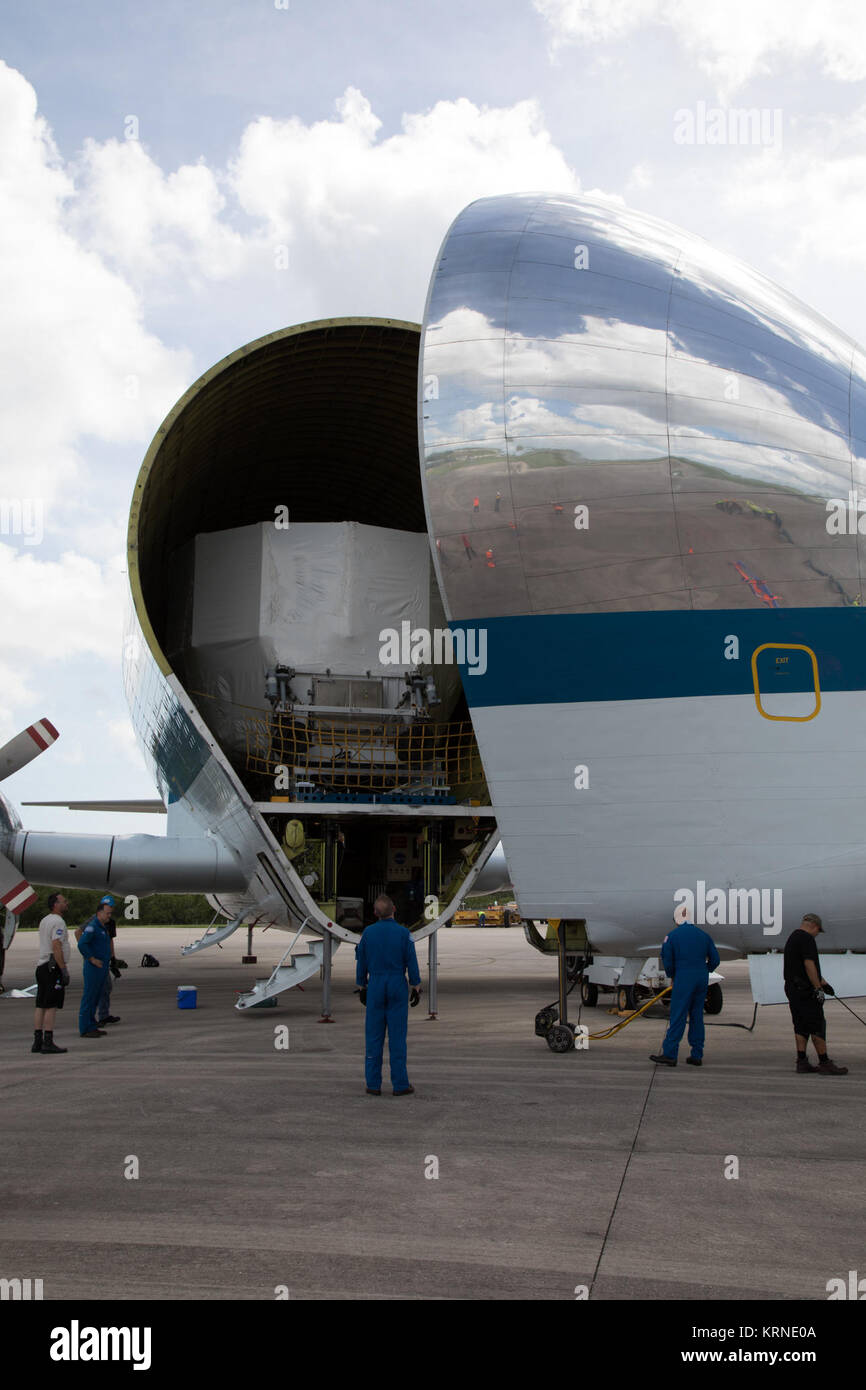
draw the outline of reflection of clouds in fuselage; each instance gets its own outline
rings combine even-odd
[[[850,477],[850,452],[847,441],[804,420],[758,411],[720,401],[688,399],[671,395],[669,399],[669,428],[672,452],[681,451],[689,455],[689,439],[714,437],[726,441],[789,450],[797,447],[826,460],[826,471],[838,471],[840,463]]]
[[[672,467],[675,491],[686,490],[687,486],[714,487],[721,485],[742,485],[787,490],[792,497],[802,494],[824,498],[839,496],[839,488],[848,486],[850,468],[844,462],[754,443],[727,440],[691,434],[671,440]],[[677,473],[692,466],[692,476],[689,484],[677,483]],[[707,471],[704,479],[697,476],[703,466]]]
[[[460,347],[463,343],[471,341],[477,346],[484,341],[489,340],[491,351],[497,356],[501,370],[501,340],[503,332],[488,316],[467,305],[462,305],[427,325],[424,337],[425,364],[431,351],[451,346]],[[484,361],[481,356],[477,365]]]
[[[431,423],[425,426],[425,436],[428,448],[451,443],[456,441],[467,442],[483,441],[489,439],[501,440],[503,432],[503,407],[489,400],[479,404],[456,411],[449,419],[448,423],[442,426]]]
[[[533,396],[512,396],[506,401],[505,412],[507,434],[511,437],[524,436],[533,438],[542,435],[616,435],[620,437],[634,434],[642,438],[651,433],[662,438],[665,428],[663,395],[658,398],[661,416],[655,411],[640,411],[630,404],[601,405],[580,405],[560,411],[551,410],[549,402]],[[633,395],[625,395],[629,403],[634,401]]]
[[[519,234],[496,229],[495,199],[486,250],[481,205],[471,214],[475,237],[456,244],[431,298],[433,322],[425,337],[424,370],[437,376],[438,396],[425,407],[425,483],[438,537],[491,524],[495,490],[502,492],[496,572],[478,589],[467,565],[448,587],[454,612],[501,611],[493,595],[522,571],[527,589],[517,600],[536,612],[623,604],[638,607],[754,607],[765,593],[784,606],[858,603],[858,538],[828,538],[824,500],[846,496],[855,479],[866,479],[866,444],[852,456],[850,438],[866,437],[866,385],[853,341],[756,272],[680,231],[606,201],[540,198]],[[502,269],[507,237],[516,250],[510,271]],[[575,508],[588,504],[588,527],[577,526]],[[479,275],[462,272],[475,258]]]
[[[812,428],[819,428],[833,438],[847,442],[849,429],[847,393],[825,391],[823,400],[814,388],[820,384],[813,379],[808,384],[788,378],[783,384],[776,375],[769,379],[766,372],[760,377],[732,367],[728,369],[706,356],[699,360],[693,351],[688,358],[672,354],[667,365],[667,389],[671,398],[682,402],[693,399],[698,408],[715,401],[731,410],[738,409],[763,412],[779,419],[787,419],[798,425],[805,422]],[[838,441],[830,452],[839,452]]]
[[[567,398],[543,427],[545,433],[583,432],[598,419],[599,429],[622,434],[651,434],[670,408],[672,433],[687,432],[784,448],[796,446],[837,459],[848,458],[846,413],[833,401],[825,404],[800,381],[768,381],[733,369],[729,372],[698,351],[688,358],[672,356],[667,363],[661,351],[635,351],[634,325],[628,325],[628,347],[622,345],[622,322],[593,320],[593,346],[571,334],[554,340],[529,339],[511,333],[506,340],[503,379],[502,339],[478,338],[435,345],[425,356],[425,373],[438,376],[440,397],[424,405],[429,419],[428,444],[491,436],[502,409],[492,401],[455,408],[467,395],[467,379],[502,384],[513,392],[512,401],[526,400],[523,409],[505,406],[507,426],[522,424],[522,416],[538,408],[531,403],[545,398],[550,411],[552,392],[596,393],[608,390],[622,392],[623,404],[605,403],[606,422],[591,402],[570,403]],[[634,393],[659,393],[660,401],[642,415],[633,408]],[[478,321],[487,322],[484,316],[462,310],[464,331],[478,331]],[[646,329],[646,339],[659,349],[665,334]],[[484,430],[476,429],[477,410],[486,411]],[[736,384],[738,399],[725,399],[732,380]],[[520,387],[537,388],[524,397]],[[617,425],[614,413],[619,412],[624,423]]]
[[[687,289],[684,297],[706,297],[715,307],[729,312],[738,319],[751,323],[782,341],[804,350],[812,358],[819,359],[830,367],[848,373],[853,342],[815,312],[747,264],[718,251],[708,243],[697,243],[697,247],[690,246],[680,263],[677,277]],[[732,286],[732,270],[737,272],[736,291]]]
[[[630,349],[652,357],[669,358],[670,363],[694,361],[723,376],[726,371],[740,376],[753,405],[806,419],[826,429],[847,432],[847,400],[854,345],[825,321],[749,268],[727,260],[740,274],[736,295],[723,275],[727,258],[701,245],[680,263],[666,315],[639,300],[648,288],[640,283],[640,261],[635,259],[634,301],[627,312],[593,312],[591,280],[627,284],[621,277],[587,276],[572,283],[587,286],[587,298],[567,305],[552,299],[508,298],[508,334],[502,312],[486,314],[465,304],[441,316],[428,333],[426,347],[453,345],[457,352],[452,368],[459,370],[460,349],[472,343],[474,373],[498,381],[501,367],[498,344],[506,337],[506,386],[580,382],[582,373],[575,359],[561,352],[568,347]],[[647,364],[637,377],[600,353],[583,384],[602,384],[607,376],[617,385],[627,378],[632,389],[644,385],[643,372],[656,377],[644,384],[664,388],[657,378],[658,367]],[[550,332],[564,317],[570,322],[568,331]],[[521,323],[526,331],[515,331],[515,323]]]
[[[560,376],[565,383],[573,381],[574,357],[562,355],[558,350],[591,347],[633,350],[660,357],[666,354],[666,333],[663,325],[640,325],[621,317],[574,312],[575,324],[570,331],[546,337],[497,328],[487,315],[465,306],[449,313],[427,330],[424,350],[425,370],[460,371],[467,363],[467,347],[471,346],[472,372],[501,383],[503,367],[503,339],[510,353],[518,357],[521,372],[531,373],[543,380],[555,380]],[[545,302],[538,309],[546,313],[549,324],[550,309],[558,307]],[[610,362],[611,373],[617,364]]]

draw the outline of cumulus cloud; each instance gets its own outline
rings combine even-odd
[[[272,278],[279,271],[279,302],[291,304],[294,321],[345,313],[420,317],[431,264],[448,225],[467,203],[480,197],[530,188],[576,193],[580,183],[547,131],[539,104],[528,99],[503,108],[480,107],[466,98],[438,102],[429,111],[404,115],[400,132],[381,139],[382,123],[361,91],[350,86],[335,103],[334,117],[308,124],[299,118],[260,117],[244,127],[236,151],[223,168],[211,169],[201,161],[166,174],[138,140],[87,141],[73,169],[76,191],[71,217],[80,241],[135,284],[166,295],[175,276],[178,298],[214,280]]]
[[[243,235],[223,220],[227,200],[220,189],[218,175],[201,161],[166,174],[137,139],[111,140],[100,143],[88,138],[75,168],[78,193],[74,216],[78,235],[107,261],[138,277],[182,272],[187,276],[223,279],[243,269],[248,252]]]
[[[773,246],[776,260],[789,271],[801,271],[811,264],[855,267],[862,272],[866,262],[866,154],[863,147],[866,134],[866,105],[844,118],[821,118],[802,130],[799,147],[783,157],[767,150],[759,160],[744,162],[720,190],[725,205],[738,215],[746,214],[760,222],[763,234]]]
[[[73,552],[65,552],[56,562],[37,558],[34,553],[0,543],[0,591],[3,595],[3,655],[36,662],[44,669],[53,663],[87,654],[118,664],[127,580],[121,571],[122,556],[102,563]]]
[[[831,5],[818,7],[809,0],[662,0],[533,0],[534,7],[549,25],[554,53],[568,45],[597,45],[621,40],[652,24],[672,31],[685,50],[686,55],[714,80],[721,95],[731,94],[753,77],[789,69],[792,63],[810,59],[817,61],[824,76],[848,83],[866,78],[866,12],[859,0],[837,0]]]
[[[362,92],[348,87],[327,121],[261,118],[248,124],[222,168],[198,160],[167,171],[138,139],[86,141],[74,158],[62,158],[26,77],[0,62],[0,283],[5,329],[0,347],[0,498],[7,508],[39,504],[44,514],[46,545],[16,527],[0,525],[0,583],[4,597],[2,686],[9,706],[29,715],[48,651],[59,661],[85,657],[115,664],[121,641],[123,519],[118,495],[131,485],[135,463],[155,428],[195,375],[191,351],[168,345],[146,327],[144,305],[178,305],[185,316],[180,343],[196,320],[188,311],[197,291],[217,281],[224,304],[234,295],[280,323],[349,313],[419,317],[435,252],[452,218],[472,199],[531,186],[576,192],[579,182],[549,135],[537,102],[490,109],[459,98],[404,117],[400,131],[382,139],[382,124]],[[109,733],[129,748],[128,730],[116,722]],[[273,294],[275,271],[284,265],[281,293]]]
[[[78,685],[70,685],[68,672],[82,656],[94,662],[94,677],[104,661],[113,669],[100,680],[119,685],[118,662],[126,584],[120,555],[101,563],[69,551],[53,562],[42,559],[38,552],[0,543],[0,592],[3,596],[2,643],[0,650],[0,743],[30,721],[47,713],[56,720],[63,709],[67,724],[82,692]],[[89,719],[89,706],[84,698],[85,724]]]
[[[131,288],[71,234],[69,206],[75,199],[75,183],[62,164],[44,119],[38,115],[34,90],[20,74],[0,62],[0,298],[3,304],[3,334],[0,343],[0,491],[4,497],[40,498],[46,506],[58,498],[71,498],[83,475],[82,440],[86,435],[117,443],[147,438],[188,379],[191,360],[185,352],[169,349],[144,327],[141,305]]]
[[[107,728],[112,747],[138,769],[143,765],[142,757],[131,723],[129,719],[114,719],[108,721]]]
[[[337,103],[338,118],[306,125],[297,119],[260,118],[246,127],[228,177],[242,211],[265,228],[269,248],[287,248],[290,273],[323,312],[421,315],[431,265],[448,225],[467,203],[482,197],[531,188],[576,193],[579,182],[546,130],[539,105],[525,100],[507,108],[483,108],[466,99],[438,102],[430,111],[403,116],[401,133],[378,139],[381,124],[362,93],[351,87]]]

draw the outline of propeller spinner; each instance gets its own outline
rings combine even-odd
[[[18,771],[53,744],[60,735],[48,719],[43,718],[27,728],[0,748],[0,782]],[[17,917],[37,900],[37,894],[5,855],[0,854],[0,904]]]

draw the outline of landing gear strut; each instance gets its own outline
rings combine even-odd
[[[551,1052],[563,1053],[573,1050],[575,1046],[575,1027],[567,1021],[567,996],[579,977],[584,963],[582,959],[572,956],[567,959],[566,952],[567,921],[563,918],[557,928],[558,947],[558,973],[559,993],[558,1004],[545,1007],[535,1016],[535,1035],[545,1037]]]

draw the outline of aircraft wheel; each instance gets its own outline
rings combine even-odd
[[[632,1010],[637,1007],[637,995],[635,986],[620,987],[617,991],[617,1008],[621,1011]]]
[[[598,1000],[598,986],[583,978],[581,982],[580,994],[583,1004],[588,1007],[595,1007]]]
[[[537,1036],[547,1037],[558,1018],[558,1010],[554,1008],[547,1008],[542,1010],[536,1015],[535,1022],[535,1031]]]
[[[723,992],[721,986],[717,983],[713,983],[708,987],[704,1009],[705,1013],[709,1015],[714,1015],[718,1014],[722,1011],[723,1003]]]
[[[554,1053],[564,1053],[574,1049],[574,1033],[570,1025],[557,1024],[547,1033],[547,1044]]]

